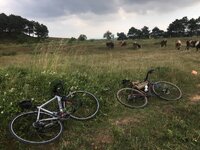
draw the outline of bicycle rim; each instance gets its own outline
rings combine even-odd
[[[130,108],[141,108],[147,105],[147,97],[141,92],[135,89],[129,88],[124,88],[120,89],[117,93],[117,100],[122,104]]]
[[[71,93],[67,96],[67,101],[65,103],[65,108],[66,106],[69,110],[69,106],[70,107],[72,111],[70,114],[71,118],[78,120],[87,120],[93,118],[97,113],[99,109],[99,103],[96,97],[92,94],[88,92],[84,91],[76,91]]]
[[[57,120],[53,122],[51,121],[53,120],[47,121],[42,122],[46,125],[51,123],[53,125],[47,126],[49,127],[38,126],[36,127],[35,123],[37,116],[38,112],[28,112],[20,114],[13,119],[9,125],[10,131],[15,138],[20,141],[24,143],[31,144],[44,144],[49,143],[57,139],[61,134],[63,130],[63,128],[62,123],[58,120]],[[40,119],[43,119],[52,117],[52,116],[46,113],[42,112],[40,114]]]
[[[170,100],[174,101],[172,100],[177,100],[181,98],[182,97],[182,93],[179,87],[172,83],[165,81],[159,81],[153,84],[153,92],[159,97],[163,99],[171,101]]]

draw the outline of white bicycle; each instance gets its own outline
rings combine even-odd
[[[9,127],[10,131],[15,138],[20,141],[25,143],[34,144],[43,144],[51,142],[59,138],[63,130],[63,126],[62,121],[70,118],[78,120],[87,120],[93,118],[97,113],[99,109],[99,104],[98,100],[94,95],[89,92],[85,91],[77,91],[69,93],[67,96],[61,96],[59,91],[64,89],[62,84],[60,83],[55,86],[54,90],[55,96],[43,104],[37,107],[36,111],[31,111],[22,113],[18,115],[10,122]],[[53,101],[57,101],[58,105],[59,111],[52,111],[45,109],[45,106]],[[22,101],[20,104],[21,108],[30,108],[32,105],[31,101]]]

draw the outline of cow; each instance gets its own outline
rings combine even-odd
[[[166,47],[167,45],[167,40],[165,39],[160,42],[161,47]]]
[[[178,41],[175,43],[175,47],[177,50],[181,50],[180,49],[182,45],[181,41],[180,40],[176,40]]]
[[[133,43],[133,48],[136,49],[142,48],[141,47],[141,45],[136,42]]]
[[[122,47],[127,45],[126,40],[125,42],[124,40],[120,42],[120,46]]]
[[[195,45],[196,49],[197,52],[200,47],[200,41],[196,41]]]
[[[106,43],[107,48],[112,49],[114,48],[114,43],[111,41],[107,42]]]
[[[186,48],[185,49],[189,50],[190,47],[197,47],[195,45],[197,41],[193,40],[187,40],[186,43]]]

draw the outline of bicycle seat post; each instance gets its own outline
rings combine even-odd
[[[61,101],[62,97],[57,95],[56,96],[58,103],[60,113],[61,112],[63,112],[62,99]]]

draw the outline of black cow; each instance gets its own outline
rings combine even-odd
[[[136,49],[142,48],[141,47],[141,45],[136,42],[133,43],[133,48]]]
[[[167,40],[165,39],[160,42],[161,47],[166,47],[167,45]]]
[[[114,48],[114,44],[111,40],[110,42],[106,42],[106,44],[107,48],[112,49]]]

